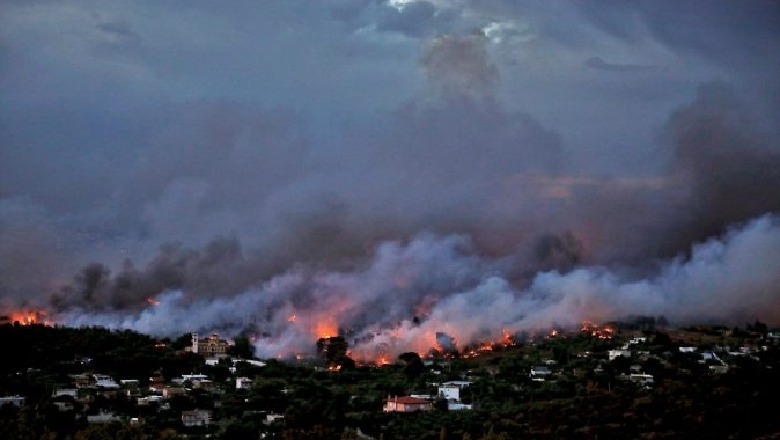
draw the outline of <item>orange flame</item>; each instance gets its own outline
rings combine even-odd
[[[603,327],[590,321],[584,321],[581,326],[580,330],[585,333],[589,334],[591,336],[601,339],[611,339],[614,333],[614,329],[608,326]]]
[[[42,324],[50,327],[51,323],[46,318],[47,313],[42,310],[33,310],[31,311],[22,311],[12,312],[9,316],[9,322],[13,323],[17,322],[22,325]]]
[[[159,306],[161,303],[153,297],[148,297],[147,296],[146,301],[149,305],[155,306]]]
[[[287,321],[292,323],[296,322],[297,318],[296,314],[291,314],[287,319]]]
[[[336,336],[338,332],[336,323],[325,321],[321,321],[317,323],[316,322],[314,330],[315,334],[318,338],[328,338]]]
[[[515,339],[508,330],[504,329],[502,331],[502,337],[500,341],[500,344],[504,346],[511,346],[516,344]]]

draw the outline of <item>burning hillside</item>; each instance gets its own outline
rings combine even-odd
[[[411,351],[425,355],[430,352],[489,350],[493,344],[510,344],[518,333],[578,328],[597,338],[611,338],[612,329],[594,323],[631,315],[667,316],[672,321],[715,319],[723,321],[760,318],[771,321],[780,317],[776,299],[780,282],[780,227],[776,219],[767,215],[721,237],[693,246],[687,259],[666,260],[656,275],[640,278],[628,278],[602,267],[581,267],[565,273],[554,271],[537,273],[527,282],[512,282],[507,275],[505,260],[478,256],[465,237],[421,236],[407,243],[393,242],[379,245],[371,263],[350,271],[326,272],[297,267],[243,292],[213,299],[193,297],[185,290],[164,291],[138,311],[67,309],[56,314],[56,320],[72,325],[101,325],[113,328],[130,328],[149,333],[173,335],[195,330],[255,334],[256,353],[263,357],[291,357],[312,352],[315,340],[341,334],[349,341],[353,358],[371,360]],[[40,320],[38,316],[21,321]]]
[[[0,316],[0,324],[5,323],[25,325],[40,324],[49,326],[53,324],[48,319],[47,312],[43,310],[18,310],[16,311],[12,311],[4,315]]]

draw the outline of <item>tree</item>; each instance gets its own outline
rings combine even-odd
[[[317,340],[317,351],[318,353],[329,367],[341,365],[347,356],[348,344],[344,338],[340,336],[335,337],[321,338]]]
[[[405,364],[404,368],[404,372],[405,376],[409,379],[414,379],[421,375],[424,371],[425,367],[418,353],[414,352],[406,352],[399,355],[399,359]]]
[[[671,339],[667,333],[657,331],[654,336],[653,343],[656,345],[666,347],[671,347],[672,343]]]
[[[433,403],[433,409],[437,410],[438,411],[445,411],[445,412],[449,410],[448,403],[447,399],[443,398],[439,398],[435,399]]]
[[[175,350],[183,350],[187,347],[192,346],[192,333],[185,333],[177,338],[171,343],[171,347]]]
[[[495,434],[492,424],[488,432],[480,439],[483,440],[509,440],[509,438],[506,433]]]
[[[242,336],[236,338],[233,346],[229,347],[227,351],[229,355],[241,358],[247,359],[251,359],[254,355],[254,348],[250,341],[247,337]]]

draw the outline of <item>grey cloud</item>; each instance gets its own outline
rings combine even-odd
[[[631,64],[619,64],[606,62],[601,57],[592,57],[587,59],[584,63],[585,66],[598,70],[610,72],[651,72],[660,70],[658,67],[649,65]]]
[[[745,5],[727,1],[709,2],[705,5],[698,3],[681,3],[666,1],[648,1],[631,4],[619,1],[603,2],[576,2],[583,14],[593,20],[600,28],[616,37],[630,41],[636,41],[643,27],[649,28],[655,38],[664,44],[687,53],[707,58],[736,67],[738,62],[751,59],[762,64],[776,65],[780,58],[769,48],[777,45],[780,35],[776,21],[780,15],[780,5],[773,1],[758,0]]]
[[[97,24],[96,28],[107,33],[115,35],[124,38],[136,38],[139,36],[133,31],[132,24],[126,21],[112,21],[108,22],[102,22]]]
[[[351,23],[358,19],[370,2],[366,0],[336,0],[329,3],[330,11],[334,19],[344,22]]]
[[[436,29],[433,26],[436,14],[436,9],[433,4],[427,1],[417,1],[406,4],[401,10],[391,7],[386,8],[383,19],[377,25],[378,31],[394,31],[399,32],[411,37],[421,37],[429,35]]]
[[[423,0],[407,2],[402,5],[392,5],[386,1],[344,0],[330,5],[331,14],[335,20],[347,26],[351,31],[375,33],[379,35],[388,34],[399,34],[411,39],[422,40],[436,35],[451,34],[465,34],[479,28],[484,20],[476,20],[468,15],[466,10],[458,5]]]

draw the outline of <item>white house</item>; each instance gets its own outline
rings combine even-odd
[[[128,388],[133,389],[137,389],[139,386],[139,381],[136,379],[123,379],[119,381],[122,386]]]
[[[72,388],[62,388],[54,391],[52,397],[67,396],[73,397],[74,398],[78,398],[78,389]]]
[[[163,397],[158,395],[149,395],[151,396],[141,397],[137,397],[136,401],[139,406],[147,405],[151,403],[160,403],[163,399]]]
[[[87,415],[87,422],[91,424],[95,424],[108,423],[120,420],[114,413],[102,411],[98,414],[94,415]]]
[[[192,410],[190,411],[182,411],[182,417],[181,415],[182,424],[186,427],[203,426],[207,426],[211,423],[212,413],[210,410]]]
[[[285,417],[285,416],[281,414],[271,413],[272,414],[267,414],[265,420],[262,422],[266,425],[271,425],[279,421],[279,422],[284,421]]]
[[[460,391],[466,387],[471,386],[472,382],[466,381],[450,381],[439,384],[441,385],[438,388],[438,396],[442,397],[450,401],[455,401],[459,402],[461,400]]]
[[[63,412],[73,411],[75,407],[74,407],[73,403],[69,402],[62,402],[56,401],[58,402],[53,402],[53,405],[57,407],[58,411]]]
[[[471,404],[465,404],[461,402],[462,397],[461,394],[461,390],[472,385],[472,382],[468,381],[448,381],[440,384],[438,388],[438,396],[439,396],[447,400],[449,410],[469,410],[473,408]]]
[[[713,352],[702,352],[701,355],[703,361],[713,360],[720,361],[720,360],[717,355]]]
[[[619,349],[615,349],[613,350],[609,350],[608,353],[608,357],[610,361],[612,361],[621,356],[625,357],[626,358],[631,358],[632,354],[632,352],[628,350]]]
[[[22,407],[23,406],[25,401],[25,397],[24,397],[16,395],[14,396],[8,396],[0,397],[0,407],[6,404],[11,404],[18,407]]]
[[[171,381],[178,384],[182,384],[186,381],[190,381],[191,382],[201,380],[207,380],[209,376],[202,374],[187,374],[177,378],[175,378]]]
[[[236,389],[247,389],[251,388],[252,384],[252,380],[246,377],[237,377],[236,380]]]
[[[629,378],[632,382],[648,387],[652,386],[654,383],[654,379],[653,375],[648,374],[636,373],[629,374]]]
[[[117,389],[121,386],[111,377],[107,375],[98,374],[94,374],[93,377],[95,381],[95,386],[99,388],[112,389]]]
[[[253,359],[233,359],[232,362],[234,366],[239,363],[243,362],[255,367],[262,367],[266,366],[266,363],[262,361]]]
[[[546,366],[535,366],[530,369],[529,376],[532,381],[540,382],[544,382],[546,377],[550,376],[552,374],[552,370]]]

